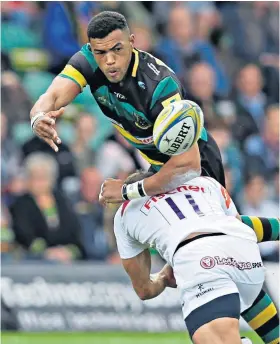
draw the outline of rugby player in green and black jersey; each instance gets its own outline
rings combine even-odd
[[[57,134],[55,127],[55,119],[61,116],[65,107],[88,85],[93,96],[96,100],[104,114],[128,141],[141,152],[142,156],[151,164],[151,170],[155,173],[143,181],[132,184],[127,189],[121,180],[108,179],[103,184],[101,195],[101,203],[117,203],[125,199],[132,199],[148,195],[152,196],[168,191],[200,174],[212,177],[225,186],[224,173],[219,149],[211,136],[203,129],[200,139],[190,150],[179,155],[170,157],[159,152],[153,144],[153,125],[157,117],[163,108],[169,103],[186,98],[181,84],[173,71],[160,60],[146,52],[137,50],[134,46],[134,35],[130,33],[125,19],[121,14],[114,12],[102,12],[90,20],[87,31],[89,43],[83,46],[69,61],[63,70],[53,81],[46,93],[42,95],[31,110],[31,125],[35,134],[46,142],[56,151],[61,141]],[[262,329],[261,336],[275,329],[278,319],[271,302],[265,302],[266,308],[270,310],[264,321],[257,322],[257,327]],[[252,227],[261,239],[274,240],[279,235],[273,225],[259,222],[255,229],[254,224],[251,220]],[[259,313],[258,309],[248,313],[248,321],[257,318]],[[262,292],[258,301],[262,302],[267,295]],[[262,306],[261,311],[265,312]]]
[[[60,141],[55,130],[53,118],[60,116],[63,112],[63,106],[68,104],[88,85],[93,96],[104,114],[128,141],[141,152],[142,156],[150,163],[153,171],[157,172],[150,178],[146,179],[144,185],[145,193],[152,195],[167,191],[178,185],[183,180],[202,174],[213,177],[223,185],[225,184],[224,175],[220,152],[215,142],[204,128],[201,137],[197,144],[187,152],[178,156],[170,157],[159,152],[153,143],[153,125],[158,115],[164,107],[170,103],[184,98],[184,92],[181,84],[172,70],[161,61],[149,54],[134,48],[134,36],[130,32],[124,17],[118,13],[110,12],[102,12],[91,20],[88,26],[88,32],[89,43],[84,45],[69,61],[63,70],[54,80],[52,84],[45,94],[41,96],[32,109],[31,114],[34,132],[56,150]],[[111,184],[111,194],[105,195],[106,201],[113,203],[122,199],[121,190],[122,184]]]

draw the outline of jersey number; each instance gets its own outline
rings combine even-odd
[[[175,213],[180,220],[184,219],[185,217],[184,215],[178,207],[171,197],[169,197],[165,199],[165,200],[170,207]],[[187,200],[192,207],[196,214],[197,214],[200,216],[204,215],[203,214],[193,198],[190,194],[186,194],[185,196]]]

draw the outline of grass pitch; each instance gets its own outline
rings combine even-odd
[[[83,333],[72,332],[68,333],[1,333],[1,340],[2,344],[190,344],[192,343],[187,334],[183,333],[124,333],[120,332],[114,333]],[[251,332],[242,334],[244,335],[252,340],[254,344],[263,344],[262,340],[260,340],[258,336]]]

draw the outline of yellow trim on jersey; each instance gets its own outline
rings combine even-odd
[[[81,88],[85,87],[87,84],[87,82],[83,75],[76,69],[72,66],[70,65],[66,65],[62,72],[59,74],[62,74],[66,76],[68,76],[73,79],[79,84]]]
[[[119,126],[115,124],[112,125],[121,133],[121,135],[133,142],[138,144],[142,144],[144,143],[133,136],[127,131]]]
[[[269,343],[267,344],[279,344],[279,337],[275,339]]]
[[[144,159],[151,164],[156,165],[164,165],[164,163],[151,159],[141,151],[139,151],[139,152]]]
[[[176,93],[176,94],[172,96],[165,100],[161,103],[163,107],[167,107],[170,103],[181,100],[181,97],[179,93]]]
[[[132,72],[132,76],[135,77],[136,77],[137,70],[139,65],[139,52],[137,50],[133,49],[133,51],[135,55],[135,60]]]
[[[255,330],[262,326],[263,325],[267,322],[274,316],[277,314],[277,311],[275,306],[272,302],[270,305],[261,312],[254,318],[249,322],[249,325]]]
[[[198,129],[194,140],[194,142],[197,142],[201,135],[201,131],[202,129],[201,126],[201,119],[195,108],[194,109],[195,114],[196,118],[197,128]],[[201,129],[200,131],[199,129],[200,129]]]
[[[263,239],[264,232],[263,231],[263,226],[261,221],[258,217],[252,216],[250,218],[253,224],[254,228],[254,230],[256,234],[258,241],[259,242],[261,242]]]

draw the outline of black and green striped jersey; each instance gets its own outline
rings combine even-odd
[[[90,44],[85,44],[81,50],[72,57],[60,75],[72,80],[80,86],[81,90],[87,85],[89,86],[92,94],[103,112],[126,139],[134,146],[140,150],[142,156],[152,165],[155,170],[159,170],[162,165],[167,162],[170,157],[159,152],[153,143],[153,125],[158,115],[165,106],[174,101],[184,99],[184,92],[180,82],[173,71],[161,61],[148,53],[134,49],[129,67],[126,76],[122,82],[118,83],[110,83],[98,66],[91,51]],[[205,128],[202,132],[201,139],[207,140],[207,134]]]

